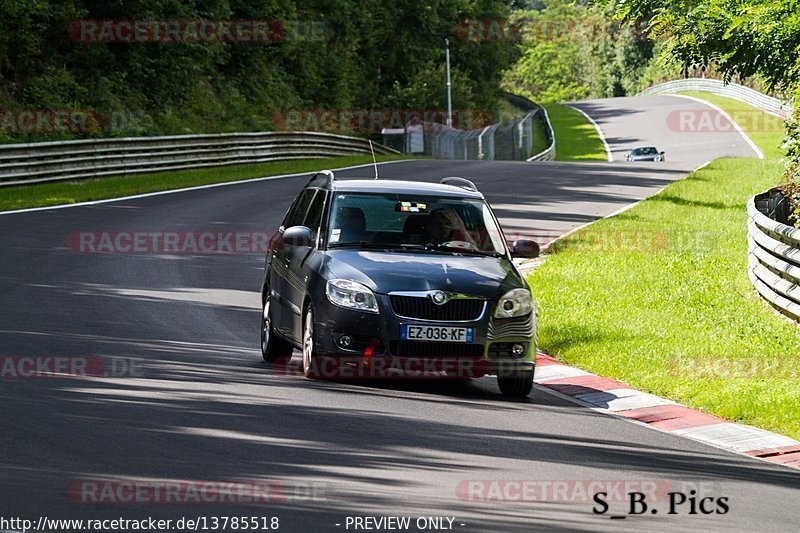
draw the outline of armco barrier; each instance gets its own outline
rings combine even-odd
[[[370,153],[368,141],[364,139],[324,133],[306,132],[262,132],[106,139],[0,145],[0,186],[103,177],[170,170],[211,167],[247,163],[256,163],[280,160],[327,157]],[[395,150],[373,143],[376,154],[399,154]]]
[[[506,100],[526,112],[525,117],[499,122],[480,128],[468,130],[457,129],[440,124],[420,121],[411,121],[398,131],[386,132],[385,135],[398,136],[405,153],[422,154],[436,158],[466,160],[515,160],[538,161],[554,160],[555,156],[555,144],[552,126],[544,108],[524,97],[506,93]],[[548,147],[539,153],[531,156],[535,142],[536,130],[533,123],[538,120],[542,120],[546,127],[545,132]],[[394,142],[389,140],[386,144]]]
[[[555,143],[555,136],[553,128],[546,110],[544,107],[522,96],[509,93],[505,93],[504,98],[512,104],[522,109],[529,111],[537,112],[541,111],[546,127],[546,132],[548,143],[548,147],[541,152],[527,159],[527,161],[551,161],[555,159],[556,152]]]
[[[545,123],[546,125],[549,144],[546,149],[530,158],[526,161],[550,161],[554,160],[556,155],[555,140],[555,135],[548,115],[546,110],[543,106],[541,110],[543,114]]]
[[[777,116],[784,118],[790,113],[791,109],[787,103],[744,86],[734,83],[725,84],[722,80],[701,78],[688,78],[679,80],[670,81],[655,85],[645,90],[641,94],[676,93],[686,91],[705,91],[742,101]]]
[[[800,321],[800,230],[773,220],[761,212],[756,206],[756,202],[774,191],[769,191],[749,199],[747,204],[748,222],[748,273],[751,281],[760,295],[780,311],[797,321]]]

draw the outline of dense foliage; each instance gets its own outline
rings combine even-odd
[[[43,133],[64,136],[65,131],[22,131],[17,120],[19,110],[78,110],[97,113],[78,134],[152,134],[274,129],[275,116],[287,110],[366,110],[402,107],[441,109],[446,105],[443,75],[444,39],[450,39],[454,81],[454,108],[494,112],[499,97],[501,72],[513,62],[515,46],[511,41],[476,42],[458,37],[462,21],[469,19],[505,19],[511,9],[511,0],[437,0],[432,2],[367,0],[0,0],[0,110],[6,111],[6,122],[0,125],[0,140],[40,137]],[[80,21],[269,21],[270,38],[262,42],[191,42],[131,42],[86,41]]]
[[[522,10],[516,13],[513,21],[519,29],[522,56],[505,77],[506,86],[512,91],[524,94],[540,102],[555,102],[635,94],[648,85],[678,75],[675,65],[658,61],[657,43],[650,39],[646,28],[636,23],[622,24],[609,18],[600,8],[571,0],[545,0],[537,9]]]

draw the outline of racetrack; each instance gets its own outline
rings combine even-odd
[[[309,381],[261,361],[258,345],[259,294],[264,258],[259,254],[84,253],[74,249],[74,236],[81,232],[193,232],[209,230],[246,232],[274,230],[306,178],[276,179],[91,205],[0,216],[0,295],[0,355],[121,357],[138,362],[139,376],[120,378],[0,380],[4,430],[0,463],[0,515],[60,518],[280,516],[283,531],[344,531],[346,515],[454,516],[456,531],[607,530],[792,530],[800,518],[800,475],[795,471],[724,451],[590,410],[536,388],[525,402],[504,401],[491,378],[464,384],[437,381],[342,383]],[[674,97],[658,96],[577,103],[602,126],[617,162],[607,164],[417,161],[381,165],[380,177],[434,180],[449,174],[473,178],[495,208],[508,235],[533,232],[549,238],[650,195],[707,160],[724,155],[753,155],[739,135],[675,132],[665,122],[670,111],[701,108],[701,104]],[[275,501],[270,504],[192,503],[161,505],[131,502],[119,505],[76,503],[67,490],[76,480],[109,479],[303,483],[316,484],[322,492],[314,501]],[[666,515],[665,501],[655,502],[661,512],[615,520],[592,514],[593,501],[576,496],[575,488],[597,487],[597,483],[628,482],[634,491],[642,482],[729,499],[728,514]],[[569,483],[569,497],[540,495],[525,501],[474,501],[462,490],[470,480],[521,480]],[[634,144],[654,144],[668,153],[665,164],[619,163],[623,149]],[[372,167],[341,172],[349,176],[372,176]]]

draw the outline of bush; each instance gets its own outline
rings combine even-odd
[[[787,135],[783,147],[786,153],[785,173],[781,188],[785,195],[789,198],[795,225],[800,227],[800,87],[795,96],[794,101],[793,112],[786,121]]]

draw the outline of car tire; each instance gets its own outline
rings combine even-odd
[[[506,376],[498,376],[497,381],[501,392],[504,396],[513,397],[526,397],[532,390],[534,376],[533,371],[525,371]]]
[[[304,377],[311,379],[319,379],[318,365],[318,361],[314,336],[315,328],[314,316],[312,307],[309,305],[306,311],[303,322],[302,353],[302,366]]]
[[[293,350],[292,345],[277,336],[273,331],[271,322],[270,303],[270,295],[268,290],[262,310],[261,327],[261,344],[262,358],[269,363],[274,363],[280,361],[284,361],[288,362],[291,358]]]

